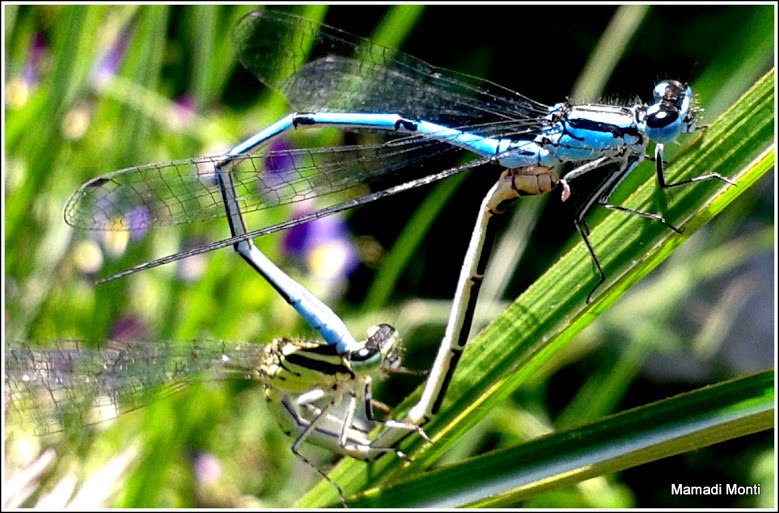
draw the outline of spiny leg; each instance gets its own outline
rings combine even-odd
[[[659,143],[655,145],[655,155],[654,160],[656,164],[656,174],[659,185],[661,189],[669,189],[711,179],[718,179],[728,184],[736,186],[735,182],[717,173],[709,173],[674,183],[666,183],[664,175],[664,168],[663,155],[664,145]]]
[[[598,205],[615,211],[619,211],[638,216],[661,223],[668,228],[679,234],[683,233],[683,229],[679,228],[668,222],[662,215],[621,206],[608,203],[610,196],[625,176],[626,176],[643,160],[635,155],[628,155],[617,172],[612,173],[593,193],[578,210],[574,221],[576,228],[588,251],[599,275],[598,281],[588,295],[586,302],[590,304],[592,296],[599,286],[605,282],[605,274],[588,239],[589,232],[584,221],[584,217],[596,200]],[[666,183],[664,175],[663,144],[657,143],[655,147],[655,155],[652,160],[655,164],[657,180],[661,189],[666,190],[676,187],[688,185],[712,179],[718,179],[730,185],[737,185],[733,181],[716,173],[710,173],[675,183]],[[591,162],[567,174],[563,182],[566,189],[570,187],[569,183],[571,179],[582,175],[595,169]]]
[[[364,385],[363,398],[365,415],[367,420],[384,426],[385,432],[389,430],[399,430],[406,433],[415,432],[427,442],[432,443],[422,427],[411,423],[392,420],[381,420],[376,418],[373,411],[372,384],[370,377],[366,377]],[[410,461],[407,455],[394,447],[389,447],[398,457]],[[380,450],[380,447],[375,448]]]
[[[292,452],[306,464],[313,469],[329,483],[335,489],[339,496],[340,500],[344,507],[348,507],[346,502],[344,493],[342,488],[323,471],[303,455],[299,450],[299,446],[316,430],[318,425],[330,414],[340,401],[341,397],[340,394],[335,394],[333,398],[297,437],[291,446]],[[288,412],[292,413],[294,410],[284,403],[284,405]],[[288,399],[285,395],[284,402]]]

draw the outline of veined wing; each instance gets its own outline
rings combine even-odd
[[[111,342],[99,349],[89,348],[77,341],[58,341],[55,347],[48,349],[11,341],[6,348],[6,401],[7,423],[31,428],[38,435],[47,434],[108,420],[121,414],[147,405],[155,400],[173,393],[195,380],[256,379],[256,370],[263,362],[264,346],[257,344],[238,344],[215,341],[197,341],[185,345],[171,342]]]
[[[548,114],[548,107],[492,82],[430,65],[416,58],[326,25],[321,25],[297,16],[269,10],[251,12],[240,20],[233,31],[233,40],[240,62],[263,83],[283,94],[293,108],[301,111],[336,110],[355,112],[387,112],[453,126],[464,126],[502,120],[528,121]]]
[[[287,95],[292,105],[309,109],[338,109],[367,112],[390,111],[438,122],[457,122],[456,126],[484,136],[532,138],[546,123],[547,107],[490,82],[436,68],[410,56],[309,20],[272,11],[259,11],[243,17],[233,32],[239,58],[261,81]],[[240,156],[232,172],[242,212],[252,212],[351,189],[382,179],[384,190],[411,179],[409,168],[422,168],[424,160],[446,153],[465,151],[421,136],[405,136],[383,145],[263,152]],[[224,157],[203,157],[130,168],[95,178],[81,186],[69,200],[65,210],[65,221],[74,227],[92,230],[135,230],[157,225],[181,224],[224,217],[223,201],[214,176],[214,165]],[[386,179],[402,168],[404,176]],[[431,176],[436,170],[429,168],[420,172]]]
[[[391,140],[383,144],[259,152],[237,156],[230,171],[236,188],[237,199],[243,213],[267,209],[376,184],[381,179],[380,189],[389,189],[416,176],[428,176],[440,170],[426,162],[451,152],[466,152],[459,147],[419,135],[413,135]],[[220,218],[226,215],[214,167],[225,160],[225,156],[203,157],[143,165],[113,172],[93,179],[80,186],[67,202],[64,213],[66,222],[76,228],[99,231],[143,230],[149,227],[189,223]],[[502,134],[517,135],[532,133],[534,128],[514,120],[471,127],[471,132],[489,136]]]
[[[196,222],[220,218],[226,215],[214,167],[226,157],[217,156],[150,164],[121,170],[92,179],[81,186],[69,199],[65,208],[65,220],[71,226],[82,229],[102,231],[135,230],[149,227]],[[416,144],[396,146],[379,145],[271,151],[236,156],[231,170],[239,203],[244,213],[275,207],[351,189],[400,167],[406,167],[424,158],[429,158],[439,144],[417,138]]]

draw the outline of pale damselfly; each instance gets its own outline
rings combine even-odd
[[[374,446],[368,432],[378,423],[386,428],[416,431],[425,437],[421,428],[377,419],[373,414],[372,376],[400,368],[402,350],[394,327],[385,324],[373,327],[358,353],[343,355],[334,346],[317,341],[277,339],[266,345],[199,340],[190,343],[154,342],[109,342],[99,349],[73,341],[57,341],[51,349],[11,341],[6,350],[6,406],[9,423],[43,436],[109,420],[177,391],[193,381],[234,380],[256,381],[262,384],[266,398],[284,432],[294,438],[292,452],[334,486],[345,503],[342,489],[300,451],[302,442],[310,442],[356,459],[369,459],[390,451],[405,459],[404,454],[391,448]]]
[[[240,61],[266,85],[282,93],[296,110],[233,148],[226,156],[196,158],[129,168],[96,178],[84,184],[70,199],[64,214],[69,225],[88,230],[131,230],[162,225],[186,223],[227,216],[233,237],[149,262],[107,278],[111,279],[223,247],[232,246],[340,353],[351,351],[356,342],[339,317],[281,272],[252,245],[251,239],[447,177],[476,166],[495,165],[508,169],[485,198],[462,269],[445,336],[419,403],[404,417],[404,422],[422,426],[438,410],[465,345],[487,255],[491,217],[519,196],[544,193],[562,183],[564,201],[577,193],[576,185],[583,176],[598,176],[596,191],[581,198],[573,220],[599,274],[596,289],[606,278],[588,240],[584,216],[595,205],[646,217],[679,231],[660,215],[609,204],[612,190],[643,160],[650,140],[655,144],[653,156],[658,183],[664,189],[709,179],[730,180],[713,173],[675,183],[667,183],[663,173],[663,147],[681,134],[694,132],[700,110],[695,106],[691,86],[672,80],[663,80],[654,87],[652,104],[638,102],[627,106],[561,103],[548,107],[491,82],[434,67],[405,54],[296,16],[273,11],[258,11],[243,17],[232,33]],[[394,137],[387,142],[367,145],[281,151],[255,150],[291,130],[313,127],[333,127],[353,131],[380,132]],[[276,225],[248,231],[241,214],[344,191],[381,181],[384,188]],[[433,166],[434,158],[457,152],[475,154],[471,161],[442,170]],[[270,172],[280,160],[287,163],[286,173]],[[567,164],[575,167],[559,178],[556,167]],[[382,440],[383,447],[394,447],[395,432]]]

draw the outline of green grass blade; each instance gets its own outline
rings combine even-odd
[[[627,411],[585,425],[554,433],[514,447],[497,451],[432,471],[383,490],[371,490],[349,504],[354,507],[426,507],[447,508],[467,506],[492,507],[507,507],[542,491],[562,488],[598,476],[742,436],[773,428],[774,406],[774,371],[760,373],[708,387]]]

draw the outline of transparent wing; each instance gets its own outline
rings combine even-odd
[[[380,190],[388,189],[402,182],[412,181],[415,177],[428,176],[441,170],[430,161],[447,153],[464,153],[463,149],[442,142],[419,136],[409,136],[382,144],[261,152],[235,157],[231,171],[239,204],[243,213],[273,208],[304,200],[322,197],[367,186]],[[98,231],[142,230],[149,227],[191,223],[225,217],[225,211],[214,168],[226,157],[203,157],[151,164],[121,170],[95,178],[83,184],[68,200],[64,213],[66,222],[76,228]],[[522,134],[525,128],[513,122],[477,127],[479,132],[488,135],[500,129]]]
[[[233,40],[240,62],[262,82],[285,95],[292,107],[298,110],[340,110],[356,112],[389,112],[425,119],[450,126],[464,126],[502,120],[528,120],[547,115],[548,107],[494,83],[430,65],[414,57],[325,25],[321,25],[297,16],[269,10],[251,12],[240,20],[233,31]]]
[[[65,221],[73,227],[91,230],[133,230],[156,226],[188,223],[224,217],[225,212],[214,169],[217,163],[224,161],[224,157],[204,157],[152,164],[125,169],[95,178],[82,185],[69,199],[65,208]],[[266,152],[244,155],[236,158],[232,173],[240,206],[244,213],[278,206],[348,190],[370,182],[395,169],[411,166],[437,153],[449,150],[446,145],[432,141],[415,138],[406,144],[339,147]]]
[[[489,82],[436,68],[410,56],[309,20],[272,11],[259,11],[245,16],[232,32],[240,61],[262,81],[285,94],[293,106],[306,110],[347,110],[355,112],[394,112],[460,127],[481,135],[532,139],[546,123],[547,107]],[[243,213],[262,210],[381,182],[379,191],[413,180],[416,175],[428,176],[440,170],[424,164],[425,160],[465,150],[420,136],[405,136],[384,144],[330,148],[260,152],[240,157],[231,171]],[[224,217],[225,213],[213,167],[225,157],[196,158],[129,168],[96,178],[82,185],[67,202],[64,220],[73,227],[91,230],[136,230],[153,226],[188,223]]]
[[[262,364],[265,346],[254,344],[234,344],[229,342],[199,341],[184,345],[171,342],[112,342],[99,349],[87,348],[83,343],[72,341],[58,341],[53,349],[44,349],[23,343],[11,342],[6,347],[6,401],[7,422],[27,428],[41,435],[101,422],[144,406],[157,399],[176,392],[194,380],[255,379],[257,368]]]

